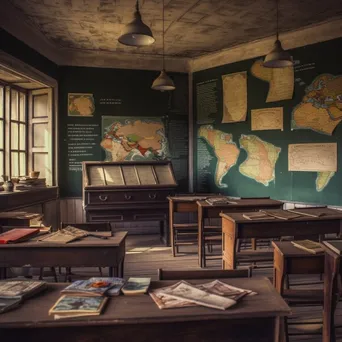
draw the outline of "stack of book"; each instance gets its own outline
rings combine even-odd
[[[246,296],[257,294],[250,290],[243,289],[232,286],[218,280],[215,280],[211,282],[197,285],[193,285],[185,281],[181,281],[173,285],[166,287],[153,290],[149,292],[150,295],[160,309],[177,308],[198,305],[223,310],[225,310],[233,306],[240,301]]]
[[[42,221],[43,215],[38,213],[18,212],[1,212],[0,215],[0,225],[3,226],[12,226],[33,227],[31,226],[37,227],[41,225]]]
[[[49,311],[49,315],[54,315],[54,319],[70,318],[86,316],[95,316],[101,314],[108,300],[108,297],[119,295],[122,287],[125,283],[125,280],[121,278],[99,277],[94,277],[87,280],[80,280],[76,281],[61,291],[62,295],[52,307]]]
[[[130,277],[124,286],[123,285],[122,291],[124,295],[137,295],[146,293],[150,285],[151,279],[151,278],[131,277]]]
[[[25,177],[21,177],[19,180],[19,181],[15,188],[17,190],[26,190],[34,188],[45,188],[46,186],[46,178],[37,178]]]
[[[17,307],[26,299],[39,293],[47,288],[47,283],[42,281],[33,281],[22,280],[18,281],[4,281],[0,282],[0,313],[4,313]]]

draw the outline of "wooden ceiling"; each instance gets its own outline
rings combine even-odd
[[[140,4],[143,21],[150,26],[157,41],[151,46],[140,48],[127,47],[120,44],[117,40],[124,25],[131,21],[136,0],[9,0],[27,18],[30,24],[37,29],[51,42],[57,47],[74,49],[80,51],[100,51],[115,52],[153,56],[162,54],[162,0],[141,0]],[[202,55],[274,35],[276,30],[276,0],[165,0],[165,50],[167,56],[194,58]],[[279,0],[279,22],[280,32],[286,32],[295,30],[315,24],[340,18],[342,14],[342,5],[341,0]]]

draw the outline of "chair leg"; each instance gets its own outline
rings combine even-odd
[[[54,277],[55,282],[57,283],[58,281],[57,275],[55,267],[52,267],[50,268],[52,273]]]
[[[39,276],[39,278],[37,279],[42,280],[43,279],[43,275],[44,269],[42,266],[40,269]]]
[[[102,269],[103,268],[99,267],[100,276],[102,277],[103,273],[102,275]]]

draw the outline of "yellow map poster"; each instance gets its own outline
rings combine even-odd
[[[290,144],[288,148],[288,167],[289,171],[302,171],[325,172],[337,172],[337,143],[308,143],[306,144]]]
[[[243,71],[245,72],[241,72],[225,75],[222,76],[223,88],[223,114],[222,123],[230,123],[244,121],[246,120],[247,112],[247,72]]]
[[[258,137],[254,135],[246,135],[242,134],[239,140],[240,148],[244,149],[247,153],[247,158],[244,162],[240,164],[239,169],[240,173],[266,186],[268,186],[271,181],[275,180],[275,168],[279,155],[281,151],[281,148],[262,140]]]
[[[342,120],[342,75],[336,76],[329,74],[323,74],[315,78],[315,79],[305,90],[305,94],[302,100],[292,111],[292,129],[310,129],[316,132],[324,134],[331,135],[336,127]]]
[[[251,131],[264,130],[279,130],[283,131],[283,107],[272,107],[274,108],[269,108],[257,109],[251,110]]]
[[[263,66],[263,60],[258,60],[251,66],[251,71],[252,75],[260,79],[269,83],[269,89],[267,97],[266,102],[272,102],[284,100],[288,99],[292,99],[293,95],[294,85],[294,71],[293,67],[279,68],[267,68]]]
[[[198,137],[204,139],[205,141],[213,150],[217,159],[216,169],[215,174],[215,183],[217,187],[224,188],[229,186],[222,182],[223,177],[228,173],[232,166],[236,164],[240,151],[232,139],[232,134],[226,133],[219,130],[214,129],[211,125],[200,126],[198,133]]]

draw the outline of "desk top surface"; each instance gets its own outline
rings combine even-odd
[[[69,243],[62,243],[64,244],[40,241],[36,241],[34,237],[31,241],[12,244],[4,244],[0,245],[0,249],[17,248],[15,249],[24,248],[47,248],[45,247],[54,248],[67,248],[90,247],[112,247],[119,246],[123,242],[127,235],[127,231],[123,231],[119,232],[115,232],[113,236],[109,237],[106,239],[102,239],[91,236],[85,237],[79,240],[73,241]]]
[[[315,217],[303,215],[301,216],[286,220],[277,218],[269,219],[263,219],[251,220],[244,217],[243,214],[254,214],[249,212],[241,213],[220,213],[220,216],[224,219],[226,219],[235,223],[251,224],[266,223],[272,224],[277,223],[283,222],[291,224],[291,222],[312,221],[340,220],[342,220],[342,211],[327,208],[323,210],[327,211],[325,214],[319,217]],[[300,211],[304,213],[310,214],[314,214],[317,212],[317,208],[301,208]]]
[[[276,200],[265,198],[250,198],[248,199],[234,199],[228,200],[232,202],[228,204],[218,204],[212,205],[208,203],[205,201],[197,201],[198,205],[204,208],[222,208],[223,211],[225,207],[226,208],[247,208],[245,209],[256,207],[272,207],[279,208],[283,206],[283,202]]]
[[[166,323],[190,321],[201,321],[217,319],[228,319],[284,316],[290,314],[290,308],[276,291],[267,278],[256,277],[247,279],[245,278],[219,279],[225,282],[240,287],[250,289],[258,293],[258,295],[246,297],[236,305],[224,311],[198,306],[160,310],[149,295],[126,296],[122,295],[110,298],[104,311],[100,316],[72,318],[74,319],[55,320],[47,313],[60,296],[60,291],[70,284],[50,284],[46,291],[32,298],[28,299],[18,308],[0,315],[0,328],[48,327],[69,326],[86,326],[149,323]],[[157,288],[173,284],[178,281],[158,281],[151,283],[151,288]],[[209,280],[190,280],[189,283],[204,283]]]

